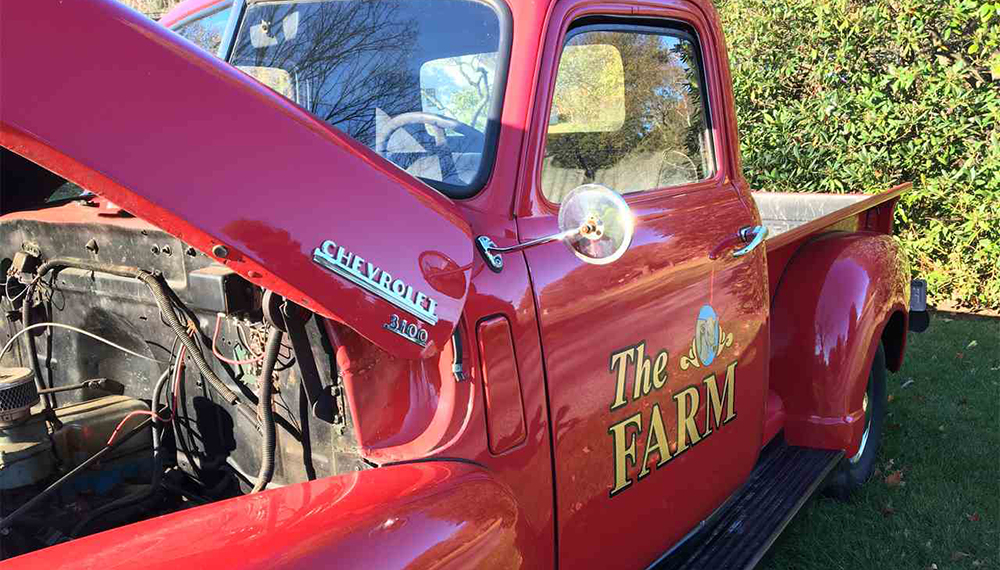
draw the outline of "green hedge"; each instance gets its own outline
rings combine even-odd
[[[902,181],[914,181],[914,190],[904,196],[897,211],[897,231],[912,260],[914,272],[928,278],[933,304],[957,303],[966,307],[1000,309],[1000,3],[963,0],[716,0],[729,46],[745,173],[754,189],[773,191],[876,192]]]

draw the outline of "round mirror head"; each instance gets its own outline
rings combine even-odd
[[[634,231],[634,218],[625,200],[616,192],[600,184],[586,184],[575,188],[564,197],[559,212],[558,220],[560,231],[565,233],[564,242],[575,255],[585,262],[593,264],[607,264],[619,259],[630,246]]]

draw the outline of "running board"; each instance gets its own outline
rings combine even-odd
[[[746,484],[700,528],[695,531],[680,545],[651,567],[657,570],[690,570],[751,569],[757,564],[804,503],[812,496],[843,456],[843,452],[788,446],[780,435],[762,451],[759,460]]]

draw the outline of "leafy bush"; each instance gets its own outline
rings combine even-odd
[[[753,188],[771,191],[878,192],[904,180],[915,184],[897,208],[896,228],[913,264],[914,273],[927,277],[933,301],[1000,310],[1000,2],[963,0],[716,0],[729,46],[745,173]]]

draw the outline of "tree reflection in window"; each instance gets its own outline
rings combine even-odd
[[[541,180],[544,194],[550,201],[559,202],[566,193],[580,184],[595,182],[604,184],[623,194],[699,181],[713,174],[714,164],[704,106],[696,45],[687,38],[666,34],[607,31],[591,31],[578,34],[568,41],[559,67],[553,101],[553,115],[547,136]],[[624,117],[595,126],[559,125],[563,116],[608,118],[616,115],[606,102],[616,100],[612,90],[622,90]],[[590,49],[601,57],[567,57],[576,46],[602,46],[603,50]],[[610,50],[617,53],[615,57],[606,57]]]
[[[494,83],[500,39],[498,15],[489,5],[467,0],[440,0],[430,3],[414,0],[337,0],[314,2],[270,2],[249,4],[241,24],[231,62],[326,122],[373,149],[381,125],[399,115],[424,111],[459,121],[485,133]],[[405,142],[389,145],[394,151],[382,155],[414,174],[452,183],[468,182],[477,172],[486,138],[457,136],[452,132],[442,141],[431,127],[409,122],[392,137]],[[421,75],[430,63],[432,70],[452,76],[452,89],[422,89]],[[414,164],[446,155],[433,170]],[[455,163],[473,170],[457,177]]]

